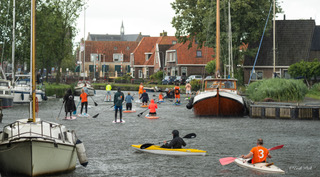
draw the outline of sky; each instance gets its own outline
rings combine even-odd
[[[170,4],[176,0],[85,0],[88,1],[85,12],[85,19],[83,10],[77,22],[78,34],[75,39],[76,44],[84,37],[87,38],[88,33],[95,34],[120,34],[120,28],[123,20],[125,34],[137,34],[142,33],[142,35],[159,36],[162,31],[166,31],[169,36],[174,36],[175,30],[171,24],[172,18],[174,17],[175,13]],[[316,25],[320,25],[320,0],[277,0],[285,13],[277,14],[277,19],[282,20],[283,18],[283,14],[285,14],[287,20],[294,19],[309,19],[311,18],[316,20]]]

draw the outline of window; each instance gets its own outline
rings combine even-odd
[[[177,42],[178,41],[172,41],[172,43],[174,46]]]
[[[153,53],[145,53],[145,58],[147,62],[150,58],[152,54]]]
[[[140,78],[142,78],[143,74],[142,75],[142,70],[138,70],[139,79]]]
[[[263,78],[263,72],[261,71],[257,71],[255,72],[254,70],[254,74],[253,72],[251,79],[254,80],[262,80]]]
[[[149,70],[150,69],[146,68],[146,73],[145,78],[148,78],[149,76]]]
[[[123,54],[119,53],[114,53],[113,56],[113,61],[123,61]]]
[[[114,50],[117,50],[117,47],[114,47]]]
[[[170,52],[168,53],[167,54],[167,62],[175,62],[175,52]]]
[[[288,74],[288,70],[284,70],[284,78],[286,79],[290,79],[291,77],[289,73]]]
[[[202,57],[202,51],[201,50],[197,50],[196,55],[196,57]]]
[[[90,60],[91,62],[98,61],[98,54],[92,53],[90,56]]]
[[[125,48],[128,50],[130,50],[130,47],[128,46]]]

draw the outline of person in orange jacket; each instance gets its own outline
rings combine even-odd
[[[88,96],[84,89],[83,90],[82,88],[80,97],[81,103],[81,110],[80,114],[82,114],[83,108],[85,105],[85,114],[84,115],[88,114],[87,113],[87,109],[88,103],[87,98]]]
[[[139,88],[138,95],[139,99],[140,97],[143,93],[144,89],[143,84],[141,81]]]
[[[149,115],[152,116],[156,116],[156,109],[158,108],[156,103],[154,103],[154,99],[151,99],[150,103],[148,107],[149,111]]]
[[[179,84],[176,84],[176,86],[174,88],[175,99],[176,103],[180,103],[180,89]]]
[[[159,97],[159,101],[163,101],[163,97],[162,92],[160,92]]]
[[[262,162],[266,162],[266,157],[271,158],[271,155],[269,154],[269,150],[262,146],[263,144],[263,138],[262,140],[261,138],[257,140],[257,146],[252,148],[248,155],[242,155],[241,157],[245,159],[253,157],[252,158],[252,159],[247,162],[253,164]]]

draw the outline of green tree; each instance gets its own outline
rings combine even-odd
[[[309,83],[313,76],[316,80],[316,77],[320,75],[320,63],[316,58],[315,60],[311,62],[301,61],[297,63],[293,64],[289,66],[288,71],[291,76],[295,78],[299,77],[303,77],[306,81],[308,85],[309,86],[310,86]]]
[[[192,41],[196,40],[201,48],[203,44],[210,47],[215,47],[216,32],[216,0],[177,0],[171,4],[173,9],[175,10],[175,15],[172,20],[172,24],[176,31],[175,35],[179,41],[184,43],[190,40],[190,45],[192,45]],[[230,5],[232,28],[232,39],[234,58],[238,59],[243,57],[239,56],[247,53],[244,52],[240,55],[239,46],[244,44],[253,43],[259,40],[262,34],[272,1],[267,1],[237,0],[233,0]],[[228,24],[228,0],[220,1],[220,11],[221,49],[222,63],[226,63],[227,50]],[[268,28],[272,28],[271,18],[272,20],[272,13],[269,18]],[[277,12],[282,12],[277,2],[276,6]],[[234,67],[238,64],[237,60],[234,61]]]
[[[205,67],[206,71],[210,74],[214,74],[216,69],[216,61],[215,60],[211,60],[210,63],[209,61]]]

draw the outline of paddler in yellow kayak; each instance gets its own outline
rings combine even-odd
[[[245,159],[251,158],[252,156],[252,159],[247,162],[253,164],[262,162],[266,162],[266,157],[271,158],[271,155],[269,154],[269,150],[262,146],[263,144],[263,138],[262,140],[261,138],[257,140],[257,146],[252,148],[248,155],[242,155],[241,157]]]
[[[186,144],[182,138],[180,137],[179,136],[179,131],[177,130],[173,130],[172,132],[173,138],[168,144],[167,141],[164,141],[164,145],[161,146],[161,148],[170,148],[175,149],[182,148],[182,146],[186,146]]]

